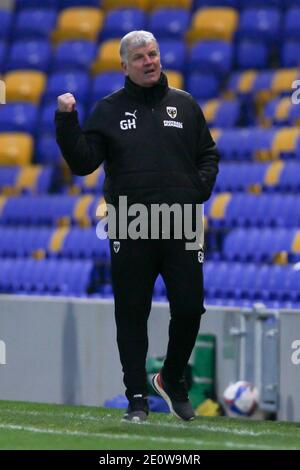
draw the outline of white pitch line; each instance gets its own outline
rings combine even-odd
[[[246,444],[236,443],[229,441],[212,441],[200,440],[192,438],[169,438],[149,436],[144,436],[133,434],[120,434],[98,433],[91,433],[75,431],[41,428],[29,426],[24,426],[7,423],[0,424],[0,429],[23,431],[34,433],[58,435],[78,437],[114,439],[118,440],[121,439],[129,441],[142,441],[146,440],[158,443],[164,443],[192,445],[195,445],[199,448],[196,450],[201,450],[200,446],[225,446],[229,448],[256,449],[274,450],[279,448],[272,446],[268,446],[252,444]],[[296,450],[295,448],[289,448],[285,446],[283,449]]]
[[[150,422],[148,421],[142,424],[148,427],[149,426],[155,426],[179,429],[196,429],[202,431],[217,433],[226,433],[240,436],[261,437],[259,436],[280,437],[284,438],[290,436],[295,438],[295,434],[293,431],[289,432],[281,433],[277,431],[272,431],[268,430],[262,431],[258,431],[248,430],[236,427],[234,428],[211,424],[212,425],[200,424],[191,426],[180,422],[178,423],[174,423]],[[66,412],[58,414],[40,411],[12,410],[10,409],[0,408],[0,411],[9,412],[14,414],[37,416],[71,418],[96,422],[105,421],[105,417],[101,416],[97,417],[86,414],[79,414],[70,412]],[[115,421],[119,421],[117,417]]]

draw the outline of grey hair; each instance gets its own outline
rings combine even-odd
[[[140,30],[136,31],[132,31],[128,33],[121,39],[120,46],[120,55],[122,62],[128,64],[128,50],[129,46],[137,47],[141,47],[146,46],[151,43],[154,42],[158,52],[159,52],[159,46],[157,40],[151,32]]]

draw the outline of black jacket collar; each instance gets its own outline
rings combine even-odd
[[[138,101],[150,105],[154,105],[160,101],[166,94],[168,90],[168,81],[166,75],[162,72],[159,80],[154,86],[149,88],[140,86],[136,84],[127,76],[125,80],[125,89],[128,94],[133,97]]]

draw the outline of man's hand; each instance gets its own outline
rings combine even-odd
[[[71,93],[66,93],[61,95],[57,97],[58,106],[58,110],[62,112],[71,112],[75,110],[76,108],[76,101],[74,97]]]

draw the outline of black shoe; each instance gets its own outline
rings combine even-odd
[[[126,412],[122,420],[124,421],[128,421],[132,422],[139,423],[146,421],[148,416],[149,412],[148,402],[146,398],[144,398],[141,396],[134,396],[133,398],[129,400],[129,404]]]
[[[195,418],[195,414],[191,404],[189,400],[186,385],[185,380],[181,380],[176,386],[168,384],[163,380],[161,371],[153,376],[152,381],[153,386],[156,391],[162,396],[167,403],[172,414],[178,418],[187,421],[193,420]]]

